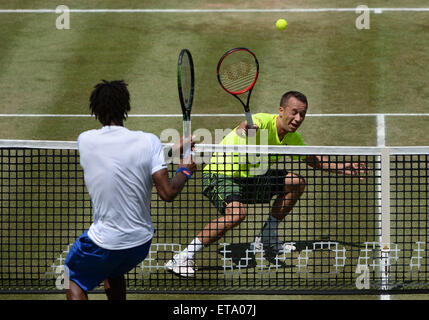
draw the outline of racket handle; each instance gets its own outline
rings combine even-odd
[[[187,159],[191,154],[194,155],[194,151],[193,153],[190,148],[190,144],[189,143],[189,147],[188,144],[184,146],[184,150],[183,157],[185,159]]]
[[[251,128],[255,127],[254,126],[251,113],[250,114],[250,110],[249,112],[245,112],[245,114],[248,126]]]
[[[191,121],[189,120],[184,120],[183,125],[183,134],[185,139],[189,138],[191,134]],[[186,142],[183,146],[183,158],[186,159],[188,158],[191,153],[191,142],[187,143]]]
[[[188,164],[189,164],[193,162],[193,158],[195,157],[195,152],[190,150],[191,149],[185,149],[184,151],[183,158],[185,162],[183,163]],[[190,154],[193,157],[191,158],[190,159]]]
[[[190,151],[189,148],[185,148],[184,153],[183,159],[184,158],[185,158],[189,156],[189,155],[193,155],[191,156],[195,157],[195,153],[194,151]],[[167,153],[167,156],[171,158],[173,155],[173,149],[174,148],[170,147]]]

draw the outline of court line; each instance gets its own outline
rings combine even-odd
[[[425,117],[429,116],[429,113],[345,113],[331,114],[328,113],[324,114],[307,114],[306,117],[376,117],[377,145],[380,147],[385,146],[386,132],[385,117],[391,116],[394,117],[412,117],[410,116],[418,117],[422,116]],[[86,118],[95,117],[86,113],[86,115],[80,114],[0,114],[0,118],[17,117],[47,118]],[[128,116],[131,118],[180,118],[184,116],[181,114],[137,114]],[[193,114],[192,118],[199,117],[243,117],[243,114]]]
[[[307,114],[306,117],[380,117],[380,116],[384,117],[388,116],[397,117],[415,117],[422,116],[424,117],[429,116],[429,113],[327,113],[325,114]],[[88,114],[11,114],[6,114],[0,114],[0,118],[2,117],[6,118],[11,117],[56,117],[60,118],[65,117],[95,117]],[[133,117],[144,118],[155,118],[170,117],[174,118],[183,117],[183,114],[135,114],[127,116],[131,118]],[[241,117],[245,115],[241,114],[210,114],[192,114],[192,117]]]
[[[385,145],[386,128],[385,127],[385,115],[378,115],[376,116],[377,128],[377,146],[382,147],[386,146]]]
[[[69,9],[69,13],[278,13],[282,12],[297,13],[309,13],[332,12],[356,12],[357,8],[295,8],[283,9],[277,8],[279,9]],[[388,12],[429,12],[429,8],[422,7],[422,8],[405,8],[368,8],[368,11],[374,11],[375,13]],[[0,9],[0,13],[64,13],[62,12],[56,12],[56,9]]]

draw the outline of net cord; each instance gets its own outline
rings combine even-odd
[[[209,144],[195,144],[195,152],[232,152],[256,154],[269,154],[273,153],[278,154],[293,155],[291,154],[310,155],[381,155],[384,147],[380,147],[342,146],[269,146],[247,145],[231,145]],[[52,149],[78,149],[77,141],[30,140],[12,140],[0,139],[0,148],[29,148]],[[391,147],[387,148],[389,155],[424,155],[429,154],[429,146],[419,146],[417,147]],[[173,143],[164,143],[164,147],[171,147]]]

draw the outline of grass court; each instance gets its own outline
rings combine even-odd
[[[405,7],[418,9],[413,11],[401,10],[405,5],[402,1],[392,0],[387,5],[384,1],[370,0],[365,4],[370,8],[398,8],[394,11],[370,12],[370,29],[358,30],[354,24],[359,15],[354,10],[310,11],[317,8],[355,8],[362,3],[333,0],[323,1],[313,0],[298,4],[286,4],[281,1],[218,1],[207,3],[193,0],[184,2],[170,1],[97,1],[65,0],[61,3],[72,9],[99,9],[99,12],[70,12],[70,30],[56,29],[57,12],[37,12],[39,8],[55,10],[59,2],[50,0],[22,1],[3,1],[0,6],[0,107],[0,139],[75,141],[82,131],[101,127],[89,114],[89,96],[93,86],[101,80],[123,79],[128,83],[131,96],[131,113],[125,124],[128,128],[161,134],[165,128],[182,129],[180,106],[177,91],[176,65],[181,48],[188,48],[193,56],[196,74],[196,90],[193,107],[192,130],[204,128],[214,135],[216,129],[234,128],[243,118],[241,106],[218,85],[215,72],[218,59],[228,49],[241,46],[248,47],[257,55],[260,65],[260,74],[251,99],[251,112],[276,113],[281,95],[286,91],[295,90],[305,93],[309,101],[308,116],[299,130],[308,146],[426,146],[429,133],[429,124],[427,76],[429,72],[429,14],[426,3],[421,0],[408,0]],[[153,295],[129,295],[137,299],[254,298],[263,299],[267,296]],[[64,299],[62,295],[12,295],[1,295],[0,299]],[[289,24],[285,32],[275,29],[275,20],[286,18]],[[161,9],[142,12],[106,12],[102,9]],[[259,9],[249,12],[219,11],[219,9]],[[379,296],[354,296],[353,298],[379,299]],[[21,13],[18,9],[31,9],[35,11]],[[290,296],[277,296],[282,299],[301,298]],[[392,299],[404,299],[408,296],[396,296]],[[300,11],[286,11],[294,8],[305,9]],[[105,298],[100,295],[93,295],[93,299]],[[168,12],[163,9],[185,9]],[[194,13],[189,9],[202,9]],[[412,296],[418,300],[424,296]]]

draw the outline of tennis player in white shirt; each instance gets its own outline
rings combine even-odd
[[[85,183],[91,199],[93,210],[93,223],[74,243],[65,261],[65,267],[70,286],[66,290],[67,299],[88,299],[87,293],[103,282],[108,299],[126,299],[126,285],[124,275],[135,267],[147,257],[155,229],[150,216],[151,191],[154,183],[160,197],[166,201],[172,201],[179,194],[186,182],[196,170],[196,164],[190,159],[183,159],[175,176],[169,179],[161,142],[154,134],[130,130],[124,127],[123,123],[130,109],[130,100],[127,84],[122,81],[103,81],[95,86],[90,98],[91,113],[100,121],[103,127],[81,133],[78,139],[80,163],[84,171]]]

